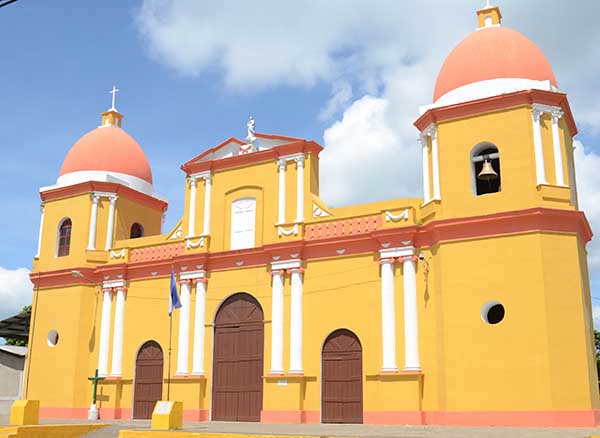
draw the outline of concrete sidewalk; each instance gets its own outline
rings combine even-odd
[[[368,425],[330,424],[271,424],[249,423],[208,422],[204,423],[184,423],[184,430],[191,432],[236,433],[301,436],[305,435],[322,436],[377,437],[386,438],[390,437],[407,438],[538,438],[582,438],[592,435],[600,435],[600,428],[520,428],[498,427],[452,427],[430,426],[390,426]],[[112,425],[108,427],[88,434],[88,438],[116,438],[121,429],[150,429],[150,421],[144,420],[134,421],[106,421]],[[53,424],[61,421],[52,421]]]

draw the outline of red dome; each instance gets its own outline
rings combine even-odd
[[[140,178],[152,184],[152,172],[147,157],[137,142],[121,128],[113,126],[105,126],[93,130],[86,134],[77,141],[68,153],[64,161],[60,172],[61,176],[69,173],[81,171],[99,171],[116,172]]]
[[[557,82],[549,62],[537,45],[520,33],[512,29],[501,27],[491,27],[482,29],[471,34],[455,47],[445,61],[438,76],[434,93],[434,102],[447,93],[462,86],[480,81],[503,78],[510,78],[527,79],[540,81],[549,80],[551,84],[558,88]]]

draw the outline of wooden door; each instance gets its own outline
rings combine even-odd
[[[214,353],[213,360],[212,421],[260,421],[260,413],[262,408],[263,388],[263,364],[264,342],[263,312],[259,304],[254,298],[247,294],[240,293],[229,297],[220,308],[215,319]]]
[[[154,341],[147,341],[139,350],[136,361],[136,368],[134,394],[133,419],[150,419],[157,401],[162,400],[163,370],[163,353],[159,344]]]
[[[362,348],[359,340],[355,334],[345,329],[340,329],[329,335],[324,344],[322,354],[322,423],[362,423],[363,406],[362,375]]]

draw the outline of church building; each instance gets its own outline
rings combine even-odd
[[[431,103],[422,107],[416,123],[423,162],[397,164],[423,167],[423,197],[331,208],[319,197],[319,155],[324,148],[312,140],[256,132],[251,118],[245,140],[232,137],[183,163],[180,189],[185,191],[184,213],[172,230],[161,230],[168,203],[154,191],[151,166],[140,145],[123,128],[123,116],[113,106],[102,114],[101,125],[77,140],[65,158],[55,184],[40,189],[42,205],[38,248],[30,278],[34,288],[29,360],[25,372],[24,398],[39,400],[41,418],[87,418],[94,388],[89,379],[98,369],[98,404],[100,419],[148,419],[158,399],[182,401],[185,421],[250,421],[270,423],[337,423],[543,426],[593,426],[599,423],[599,399],[586,246],[593,234],[583,212],[578,209],[573,148],[577,128],[567,99],[542,51],[521,33],[502,26],[500,8],[492,6],[477,11],[478,27],[453,49],[440,69]],[[182,303],[169,319],[169,294],[173,277]]]

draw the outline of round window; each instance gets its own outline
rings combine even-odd
[[[48,333],[47,338],[47,342],[50,347],[55,347],[57,344],[59,340],[59,335],[57,331],[55,330],[50,330]]]
[[[504,306],[500,303],[496,301],[490,301],[484,305],[481,312],[481,316],[483,320],[487,323],[492,325],[500,323],[504,318],[505,314],[505,310]]]

